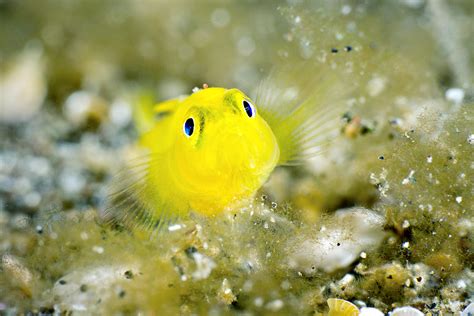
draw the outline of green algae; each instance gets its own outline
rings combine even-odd
[[[414,8],[393,2],[383,4],[350,2],[341,4],[300,2],[277,5],[235,2],[217,7],[213,3],[191,4],[185,1],[171,4],[149,1],[141,7],[126,1],[121,4],[86,2],[81,4],[44,2],[45,10],[35,10],[37,4],[29,1],[0,4],[1,23],[2,58],[16,55],[30,39],[40,40],[48,67],[48,98],[43,112],[53,115],[35,124],[41,129],[50,128],[43,141],[31,146],[33,152],[53,155],[56,142],[76,142],[82,134],[100,135],[100,144],[108,154],[106,160],[124,153],[119,149],[106,147],[115,141],[106,112],[96,117],[93,129],[88,122],[76,127],[58,111],[65,99],[78,88],[100,97],[104,106],[139,87],[152,87],[159,98],[172,97],[204,82],[251,90],[272,64],[294,64],[308,60],[324,70],[337,68],[355,76],[348,101],[351,106],[338,138],[325,155],[296,169],[284,168],[277,170],[250,206],[215,218],[190,217],[153,239],[103,225],[97,215],[101,205],[91,193],[97,190],[104,199],[106,184],[114,169],[82,160],[73,164],[85,165],[94,183],[76,195],[61,198],[57,207],[46,204],[24,213],[15,201],[20,194],[2,191],[2,197],[8,205],[0,214],[0,254],[15,264],[0,266],[0,310],[63,312],[86,310],[96,314],[276,314],[311,314],[327,310],[326,299],[337,297],[372,306],[387,312],[398,306],[411,305],[425,312],[455,312],[473,298],[473,159],[471,135],[473,123],[472,82],[460,82],[454,67],[447,61],[429,21],[427,4]],[[349,206],[365,206],[385,217],[384,238],[380,245],[345,267],[330,273],[319,271],[309,274],[288,264],[297,239],[311,240],[317,232],[335,222],[334,211]],[[458,16],[456,26],[468,31],[473,6],[466,1],[448,6]],[[458,103],[445,98],[445,90],[461,83],[467,96]],[[11,129],[4,149],[21,152],[17,140],[23,140],[21,131]],[[130,125],[116,147],[131,143]],[[123,45],[129,38],[141,38],[139,45]],[[222,6],[232,18],[222,21]],[[473,50],[468,44],[463,48],[472,59]],[[17,33],[6,32],[18,24]]]

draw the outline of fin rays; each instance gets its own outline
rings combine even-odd
[[[259,107],[259,113],[267,122],[274,132],[280,147],[280,165],[296,165],[321,153],[332,141],[340,130],[340,123],[344,110],[344,99],[350,92],[349,85],[344,85],[344,81],[338,75],[335,70],[327,68],[323,70],[324,64],[319,71],[313,66],[304,64],[292,69],[281,68],[277,70],[273,70],[270,74],[260,85],[257,90],[256,101]]]
[[[171,215],[174,211],[170,205],[164,201],[157,190],[150,182],[151,177],[150,172],[151,167],[158,162],[157,156],[153,154],[149,154],[135,159],[115,176],[109,188],[108,204],[105,213],[104,220],[109,224],[117,224],[132,229],[139,228],[146,232],[150,233],[150,237],[157,234],[162,230],[164,226],[172,222],[172,219],[176,220],[176,216]]]

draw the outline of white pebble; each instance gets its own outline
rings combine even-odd
[[[281,309],[284,305],[283,301],[278,299],[273,301],[272,301],[266,304],[266,308],[274,312],[275,312]]]
[[[459,205],[461,203],[463,199],[462,196],[458,196],[456,197],[456,201]]]
[[[120,127],[124,127],[125,126],[131,121],[132,117],[132,110],[130,106],[127,102],[125,102],[122,100],[115,100],[111,105],[109,112],[109,116],[113,124]]]
[[[472,145],[474,144],[474,134],[470,134],[467,139],[468,143]]]
[[[170,225],[168,228],[169,231],[176,231],[181,229],[183,227],[179,224],[173,224],[175,225]]]
[[[424,316],[424,314],[420,311],[412,307],[408,306],[404,307],[402,307],[394,309],[389,315],[394,316]]]
[[[362,307],[360,310],[359,316],[382,316],[384,315],[383,312],[382,312],[375,308],[369,307]]]
[[[97,253],[100,254],[104,253],[104,248],[99,246],[93,246],[92,250]]]
[[[452,102],[456,104],[460,104],[463,101],[465,93],[463,89],[457,88],[449,88],[445,93],[445,97],[447,100]]]
[[[351,6],[347,5],[343,5],[345,6],[342,6],[341,13],[344,15],[348,15],[352,10]]]

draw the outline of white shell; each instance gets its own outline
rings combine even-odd
[[[420,311],[412,307],[408,306],[404,307],[402,307],[394,309],[391,313],[388,314],[391,316],[424,316],[424,314]]]
[[[379,310],[375,308],[369,307],[362,307],[360,310],[359,316],[384,316],[384,313]]]
[[[461,316],[473,316],[474,314],[474,303],[470,303],[464,310],[461,314]]]

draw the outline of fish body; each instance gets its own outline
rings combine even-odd
[[[155,106],[154,113],[158,118],[154,126],[140,137],[139,145],[146,149],[151,155],[146,186],[155,188],[154,193],[159,196],[160,200],[167,201],[172,209],[181,213],[190,210],[207,215],[217,214],[234,203],[251,197],[264,183],[279,161],[279,149],[277,141],[271,129],[258,112],[252,101],[238,89],[208,88],[197,91],[189,96],[164,102]]]
[[[287,72],[282,72],[263,82],[258,89],[256,103],[238,89],[212,88],[199,89],[190,95],[162,102],[152,107],[141,101],[136,108],[136,126],[140,133],[138,147],[144,152],[144,156],[123,169],[113,182],[105,217],[117,224],[134,227],[139,226],[146,230],[157,231],[167,223],[194,212],[213,217],[230,208],[236,207],[249,200],[266,181],[277,166],[298,164],[320,153],[323,148],[339,132],[340,126],[336,123],[343,113],[336,93],[342,90],[324,72],[315,77],[304,67],[307,76],[295,76],[291,79],[286,78]],[[320,76],[325,79],[323,84],[319,83]],[[309,83],[307,77],[314,78]]]

